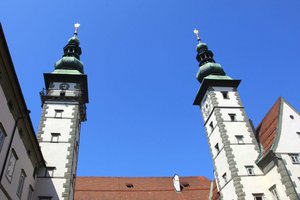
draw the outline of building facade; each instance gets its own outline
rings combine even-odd
[[[74,35],[68,41],[65,47],[63,56],[56,64],[53,72],[44,74],[45,88],[40,94],[42,103],[42,114],[38,131],[36,138],[25,101],[13,66],[1,25],[0,29],[0,158],[0,200],[66,200],[127,199],[148,200],[157,199],[202,200],[206,199],[241,200],[256,199],[295,200],[300,199],[300,114],[288,103],[281,96],[275,103],[255,130],[247,115],[238,92],[239,80],[233,79],[227,75],[221,65],[215,62],[213,58],[213,54],[198,36],[197,55],[199,66],[197,78],[201,85],[194,102],[201,110],[213,162],[215,181],[200,176],[194,177],[142,177],[138,178],[122,177],[76,177],[78,154],[80,139],[80,127],[82,122],[86,121],[86,105],[88,98],[87,76],[84,72],[83,64],[80,60],[81,51],[80,42],[77,36],[77,24]]]

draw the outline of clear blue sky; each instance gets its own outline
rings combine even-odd
[[[192,31],[195,27],[199,28],[201,37],[215,54],[215,60],[223,66],[228,75],[234,78],[243,80],[238,90],[248,114],[256,126],[280,94],[300,111],[299,92],[300,63],[299,59],[300,33],[300,1],[266,0],[232,0],[228,1],[214,0],[209,1],[191,0],[180,1],[168,0],[142,0],[60,1],[56,0],[48,1],[22,1],[10,0],[0,2],[0,16],[12,57],[27,104],[30,110],[34,126],[37,131],[41,112],[39,92],[44,86],[43,73],[53,71],[53,65],[62,55],[62,49],[73,32],[73,24],[78,21],[81,25],[79,35],[83,52],[82,59],[88,77],[90,101],[88,105],[88,120],[82,126],[78,175],[107,176],[171,176],[175,173],[182,175],[203,175],[213,179],[213,170],[207,141],[199,108],[191,105],[200,86],[195,77],[198,67],[195,57],[196,39]]]

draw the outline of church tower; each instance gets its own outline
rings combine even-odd
[[[199,69],[196,76],[201,85],[194,102],[194,105],[198,105],[201,109],[212,158],[214,167],[214,173],[219,193],[220,193],[220,198],[225,200],[230,199],[238,200],[255,199],[261,199],[263,193],[267,190],[263,184],[263,173],[257,166],[255,162],[259,154],[259,148],[255,136],[253,127],[251,122],[248,118],[246,114],[237,89],[239,85],[240,81],[227,76],[220,64],[216,63],[213,57],[213,52],[209,50],[207,45],[201,41],[198,35],[198,30],[194,29],[198,39],[197,52],[196,58],[199,63]]]
[[[78,22],[75,26],[75,33],[68,41],[67,45],[63,49],[64,53],[62,58],[56,62],[54,72],[44,74],[45,88],[40,94],[42,103],[42,114],[38,131],[38,139],[46,164],[46,168],[38,170],[38,176],[36,192],[34,199],[53,199],[73,200],[75,182],[77,165],[80,136],[80,130],[81,122],[86,121],[86,104],[88,100],[87,75],[84,74],[83,64],[80,60],[81,51],[80,42],[77,36],[77,32],[79,25]]]

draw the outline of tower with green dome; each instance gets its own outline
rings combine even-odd
[[[196,58],[199,63],[199,69],[196,78],[201,84],[193,104],[199,106],[202,112],[203,120],[214,166],[214,173],[219,194],[221,199],[236,199],[240,200],[253,199],[253,194],[260,194],[262,190],[266,192],[266,188],[255,187],[256,184],[264,182],[262,170],[256,165],[255,161],[259,154],[259,148],[255,136],[255,132],[246,114],[237,89],[240,81],[233,79],[227,75],[221,65],[215,62],[212,51],[208,49],[207,45],[201,41],[198,35],[198,30],[195,30],[198,39],[197,52]]]
[[[61,59],[55,63],[55,68],[53,72],[44,74],[45,88],[40,94],[42,103],[42,114],[38,131],[38,139],[47,167],[39,170],[36,190],[34,199],[54,199],[73,200],[74,194],[74,189],[76,178],[77,162],[80,137],[80,130],[81,122],[86,121],[86,103],[88,103],[88,98],[87,75],[84,74],[83,64],[80,58],[81,53],[80,42],[77,36],[77,30],[80,24],[75,24],[75,33],[68,41],[67,45],[63,49],[64,53]]]

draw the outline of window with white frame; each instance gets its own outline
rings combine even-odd
[[[300,164],[300,159],[299,154],[289,154],[289,155],[291,159],[293,164]]]
[[[62,118],[62,116],[63,110],[59,109],[55,109],[55,113],[54,117],[57,118]]]
[[[251,176],[255,175],[254,171],[254,167],[252,166],[245,166],[246,170],[248,175]]]
[[[220,152],[219,146],[218,142],[214,147],[215,147],[217,154]]]
[[[258,193],[256,194],[252,194],[254,198],[254,200],[263,200],[264,194],[262,193]]]
[[[240,144],[244,144],[244,136],[242,135],[235,135],[236,139],[237,139],[237,143]]]
[[[51,142],[56,143],[59,141],[59,136],[62,134],[58,133],[51,133]]]
[[[269,190],[271,193],[274,200],[280,200],[278,192],[276,188],[276,185],[273,185]]]
[[[16,193],[19,198],[21,198],[22,193],[25,180],[26,176],[26,175],[23,169],[22,168],[21,172],[18,185],[17,189],[17,193]]]
[[[230,119],[230,121],[236,121],[236,114],[232,113],[227,114],[229,115]]]
[[[18,158],[14,149],[12,149],[8,164],[6,171],[6,176],[9,182],[11,182],[13,176],[16,163],[16,162],[18,159]]]
[[[223,98],[224,99],[229,99],[228,92],[226,91],[221,91]]]
[[[3,146],[6,135],[6,134],[2,125],[2,123],[0,123],[0,151],[1,153],[2,146]]]
[[[27,200],[33,200],[33,191],[34,191],[32,186],[30,184],[28,192]]]
[[[213,121],[211,121],[209,125],[212,130],[214,128]]]
[[[54,172],[56,168],[57,167],[46,167],[45,173],[45,177],[53,177],[54,176]]]
[[[228,180],[227,179],[227,174],[225,172],[222,176],[223,179],[226,184]]]

